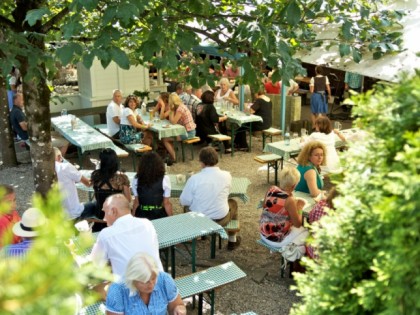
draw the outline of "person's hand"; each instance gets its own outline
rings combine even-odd
[[[177,305],[174,310],[173,315],[185,315],[187,314],[186,307],[183,305]]]
[[[305,204],[305,201],[301,199],[297,199],[297,208],[299,211],[302,210]]]

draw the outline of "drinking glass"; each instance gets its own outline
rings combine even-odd
[[[301,137],[303,137],[307,136],[307,130],[304,128],[302,128],[301,131]]]
[[[299,134],[296,132],[295,131],[292,135],[292,139],[298,139],[299,138]]]
[[[67,109],[62,109],[61,112],[61,116],[67,116]]]
[[[340,122],[336,121],[334,123],[334,129],[338,129],[336,130],[340,131],[342,127],[342,124]]]

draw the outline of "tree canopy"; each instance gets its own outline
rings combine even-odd
[[[362,51],[368,49],[375,51],[375,56],[399,51],[401,42],[398,21],[404,13],[379,9],[382,1],[369,2],[360,0],[345,1],[297,0],[286,1],[228,0],[209,1],[181,0],[156,1],[136,0],[106,1],[94,0],[56,1],[41,0],[33,1],[19,1],[4,0],[0,7],[0,71],[5,77],[14,64],[21,69],[30,136],[32,144],[31,149],[35,173],[36,189],[45,193],[49,189],[52,179],[52,152],[50,138],[49,106],[50,96],[47,81],[57,70],[56,61],[66,64],[81,61],[88,68],[97,57],[105,68],[113,60],[125,70],[134,64],[152,64],[180,79],[182,70],[189,66],[190,72],[182,79],[196,86],[218,79],[208,71],[210,65],[219,66],[209,59],[202,59],[192,48],[204,41],[232,55],[243,53],[242,57],[235,62],[244,69],[244,74],[239,80],[257,87],[263,64],[275,69],[273,80],[287,79],[305,71],[293,56],[299,50],[308,50],[320,44],[315,35],[324,28],[334,25],[340,29],[338,37],[330,39],[331,49],[339,49],[342,56],[349,56],[356,61],[360,60]],[[181,57],[181,52],[186,52],[185,57]]]

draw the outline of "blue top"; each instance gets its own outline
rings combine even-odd
[[[106,309],[111,312],[124,314],[125,315],[166,315],[168,304],[176,299],[179,293],[174,281],[169,274],[161,271],[158,275],[156,283],[150,298],[149,305],[146,305],[140,297],[138,293],[130,296],[130,289],[123,283],[113,283],[110,287],[107,295],[106,304]]]
[[[26,121],[26,117],[21,108],[15,105],[14,105],[10,113],[10,119],[13,130],[15,131],[22,140],[28,140],[28,132],[22,129],[22,128],[19,123]]]
[[[24,239],[22,242],[6,246],[4,249],[5,250],[7,255],[10,256],[20,256],[25,255],[32,245],[33,241],[32,239]]]
[[[301,176],[300,180],[295,189],[297,191],[298,191],[306,193],[310,193],[309,188],[307,182],[304,177],[304,174],[309,170],[314,169],[316,173],[317,187],[321,190],[324,186],[322,178],[317,169],[311,164],[310,164],[306,166],[299,165],[298,164],[297,169],[301,175]]]

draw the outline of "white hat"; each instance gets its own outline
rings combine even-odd
[[[44,225],[46,219],[43,213],[39,209],[35,208],[29,208],[23,213],[21,221],[15,223],[12,230],[15,235],[22,237],[34,237],[38,235],[38,233],[35,229],[39,227]]]

